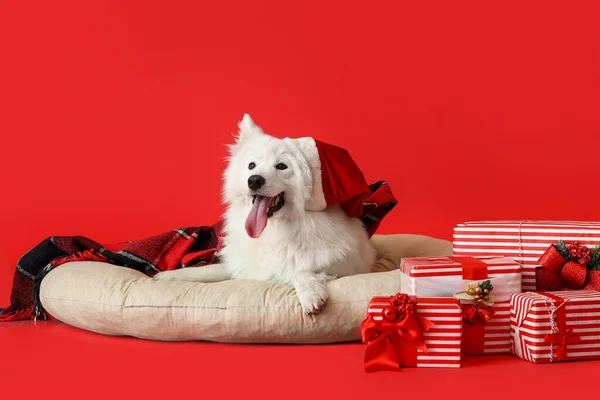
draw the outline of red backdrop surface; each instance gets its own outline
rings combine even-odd
[[[395,1],[221,1],[207,2],[185,1],[7,1],[0,3],[0,185],[2,193],[0,212],[0,305],[7,304],[13,270],[20,255],[47,236],[81,234],[107,243],[140,238],[181,226],[210,224],[221,216],[220,189],[226,146],[242,114],[248,111],[265,130],[279,136],[311,136],[348,148],[370,181],[387,180],[401,202],[381,226],[380,233],[418,233],[450,239],[453,225],[460,221],[476,219],[599,219],[600,167],[596,150],[600,144],[600,33],[597,1],[439,1],[423,2]]]

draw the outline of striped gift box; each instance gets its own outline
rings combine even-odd
[[[426,353],[420,350],[417,351],[417,367],[461,367],[462,317],[462,310],[457,300],[453,298],[418,298],[414,299],[417,303],[416,311],[419,315],[429,320],[435,324],[431,329],[424,333],[425,342],[427,349]],[[370,302],[367,311],[375,321],[383,320],[382,313],[383,309],[390,304],[390,297],[374,297]]]
[[[568,243],[576,241],[591,248],[600,243],[600,222],[552,221],[480,221],[476,222],[468,222],[457,225],[454,230],[453,243],[453,254],[459,256],[497,256],[502,255],[510,258],[521,264],[523,278],[522,282],[524,291],[531,290],[536,290],[535,273],[535,268],[539,266],[537,261],[550,245],[562,240]]]
[[[583,360],[600,359],[600,292],[585,290],[579,291],[529,292],[513,295],[510,302],[511,334],[511,352],[521,358],[536,363]],[[566,357],[562,360],[557,356],[561,339],[561,323],[564,329],[571,330],[570,334],[566,336]],[[556,337],[554,343],[550,342],[548,334]],[[561,315],[560,307],[565,307]]]
[[[401,259],[400,268],[401,272],[411,278],[417,278],[454,277],[460,279],[463,277],[463,269],[460,262],[444,256],[445,257],[409,257]],[[518,286],[517,291],[521,287],[519,276],[521,272],[521,266],[515,261],[507,257],[489,256],[487,257],[473,257],[487,264],[488,277],[499,277],[505,275],[512,275],[516,278],[513,283]],[[411,279],[411,289],[418,289],[419,280]],[[442,287],[436,290],[443,290]],[[439,296],[446,296],[443,293]],[[447,295],[453,295],[453,293]]]
[[[518,263],[508,257],[476,257],[487,265],[487,277],[494,287],[493,293],[496,298],[496,302],[492,308],[494,314],[486,324],[471,325],[465,324],[463,332],[463,354],[470,355],[493,354],[510,354],[510,336],[509,301],[512,294],[521,292],[521,268]],[[463,269],[461,263],[448,257],[415,257],[401,259],[400,267],[402,275],[401,291],[413,296],[453,296],[458,292],[464,291],[468,283],[473,281],[463,277]],[[472,302],[462,301],[464,308],[468,307]]]
[[[491,355],[496,354],[510,354],[510,301],[496,302],[493,307],[494,314],[484,326],[483,352],[475,351],[465,352],[468,354],[473,354],[475,353]]]

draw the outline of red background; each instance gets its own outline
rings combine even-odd
[[[600,142],[600,33],[597,1],[372,1],[256,1],[167,1],[80,1],[7,1],[0,3],[0,179],[0,304],[7,303],[14,266],[20,255],[47,236],[80,234],[105,242],[136,239],[181,226],[210,224],[219,218],[221,174],[226,146],[242,114],[248,111],[265,130],[279,136],[311,136],[348,148],[370,181],[387,180],[401,202],[382,225],[380,233],[418,233],[450,239],[454,223],[475,219],[598,219],[600,165],[595,149]],[[325,377],[306,375],[298,385],[319,382]],[[157,370],[178,368],[161,364]]]

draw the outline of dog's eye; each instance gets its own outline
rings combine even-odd
[[[280,163],[276,165],[276,169],[280,170],[284,170],[288,168],[286,164]]]
[[[254,169],[256,166],[257,165],[253,162],[251,162],[250,164],[249,162],[248,169],[250,170]]]

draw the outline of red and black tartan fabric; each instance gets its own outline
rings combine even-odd
[[[159,272],[192,266],[201,266],[218,262],[218,251],[221,247],[221,222],[210,226],[182,228],[157,235],[149,238],[112,245],[103,245],[91,239],[81,236],[51,237],[46,239],[25,254],[17,263],[10,300],[10,307],[0,310],[0,322],[23,320],[38,318],[48,318],[40,303],[39,290],[42,279],[55,267],[73,261],[92,261],[103,262],[134,269],[151,276]],[[383,217],[393,209],[397,202],[386,182],[381,181],[370,186],[370,193],[366,193],[363,202],[363,214],[360,218],[371,237],[375,233]]]

